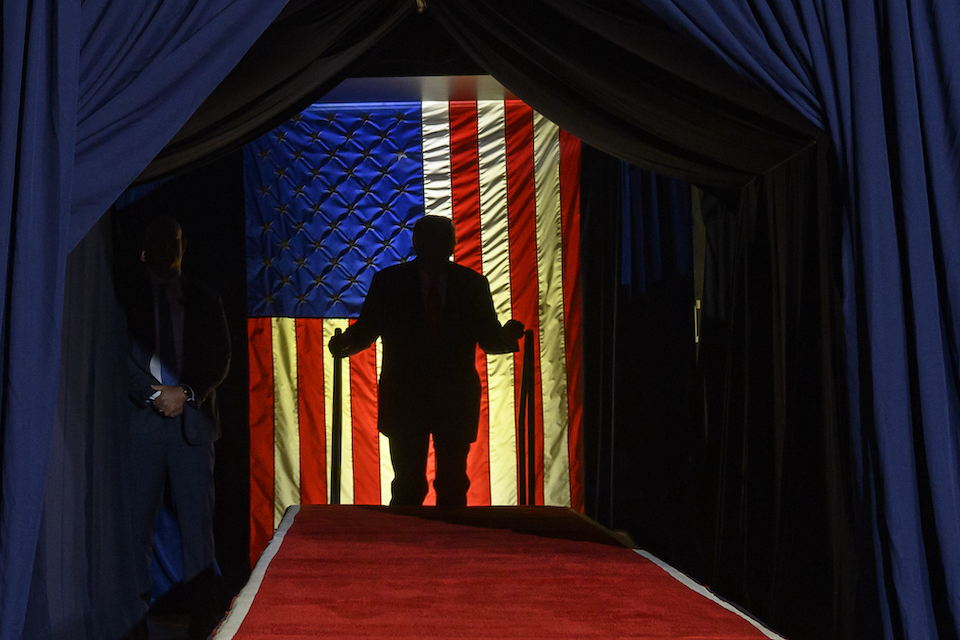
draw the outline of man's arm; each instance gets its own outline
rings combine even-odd
[[[518,341],[524,332],[524,325],[517,320],[511,319],[501,326],[495,310],[487,278],[483,277],[482,282],[482,288],[478,287],[478,291],[476,300],[480,331],[478,338],[478,344],[483,351],[490,354],[517,352],[519,348]]]
[[[379,272],[374,275],[357,321],[346,329],[340,336],[333,336],[329,341],[328,346],[332,354],[337,357],[345,357],[355,354],[370,346],[382,333],[382,320],[384,316],[386,304],[386,294]]]

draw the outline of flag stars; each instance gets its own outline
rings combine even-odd
[[[270,148],[263,148],[256,152],[261,162],[267,160],[270,156]]]
[[[302,304],[306,303],[309,297],[308,293],[302,293],[296,296],[297,304],[298,307],[304,305]]]
[[[276,167],[278,168],[274,172],[278,179],[283,179],[286,175],[288,171],[288,167]]]
[[[289,205],[286,203],[279,203],[275,209],[277,213],[278,217],[283,215],[287,213],[289,209]]]
[[[307,258],[304,256],[300,256],[302,257],[298,257],[295,261],[297,265],[297,270],[299,270],[307,266]]]
[[[261,234],[265,234],[272,230],[273,224],[273,220],[266,220],[260,224]]]
[[[281,275],[279,280],[282,287],[283,286],[284,287],[289,285],[292,283],[292,279],[290,275],[283,274],[285,275]]]
[[[299,185],[292,190],[292,197],[296,198],[304,196],[305,194],[306,185]]]
[[[258,188],[259,194],[260,192],[261,197],[264,197],[269,194],[271,188],[268,184],[261,183]]]
[[[266,268],[267,268],[271,267],[274,261],[274,257],[265,257],[261,262],[262,266]]]
[[[277,243],[277,247],[279,252],[281,253],[286,250],[290,248],[290,239],[283,239]]]

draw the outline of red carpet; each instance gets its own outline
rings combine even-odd
[[[779,637],[760,630],[745,618],[681,583],[653,562],[624,547],[597,526],[571,510],[546,507],[519,508],[513,507],[468,508],[451,512],[430,508],[398,510],[379,507],[343,506],[303,506],[290,527],[291,512],[285,518],[289,531],[280,530],[217,635],[217,640],[239,640],[299,638],[564,638],[603,638],[762,639]]]

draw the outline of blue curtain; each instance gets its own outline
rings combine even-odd
[[[2,510],[0,514],[0,639],[21,637],[38,540],[57,406],[67,254],[174,134],[280,11],[286,0],[32,0],[4,0],[0,115],[0,246],[6,250],[0,265],[0,404],[2,438]]]
[[[745,76],[775,92],[830,135],[843,191],[843,256],[844,310],[853,452],[859,503],[861,578],[880,610],[876,629],[867,629],[867,637],[956,638],[960,633],[960,384],[957,331],[960,317],[960,43],[960,4],[906,0],[794,1],[781,0],[639,0],[678,30],[701,41]]]

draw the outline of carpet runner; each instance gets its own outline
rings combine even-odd
[[[651,556],[624,547],[604,529],[572,510],[552,507],[476,507],[454,510],[349,506],[293,506],[216,635],[216,640],[269,640],[315,638],[637,638],[719,640],[780,638]]]

